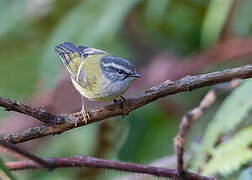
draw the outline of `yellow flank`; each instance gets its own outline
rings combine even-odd
[[[94,100],[102,101],[102,99],[95,99],[99,96],[96,95],[100,94],[100,90],[102,89],[103,84],[101,83],[102,79],[102,77],[100,67],[100,59],[108,54],[93,54],[89,56],[87,56],[84,60],[83,56],[81,60],[83,64],[81,68],[82,68],[81,71],[84,72],[85,80],[83,81],[87,83],[85,84],[78,83],[77,78],[78,69],[76,70],[75,68],[76,75],[74,76],[72,76],[72,78],[74,77],[75,82],[73,82],[73,83],[76,88],[82,95]],[[75,62],[77,61],[72,61]]]
[[[108,54],[94,54],[96,55],[87,56],[89,57],[85,58],[82,68],[83,71],[85,75],[88,87],[88,89],[93,90],[94,88],[95,87],[100,88],[96,86],[98,85],[97,84],[101,85],[100,81],[101,79],[101,75],[100,62],[101,58]]]

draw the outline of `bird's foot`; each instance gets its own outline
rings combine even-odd
[[[127,100],[122,96],[120,96],[120,97],[122,101],[123,109],[122,118],[126,117],[129,113],[127,109]]]
[[[87,123],[91,118],[90,119],[90,114],[86,111],[81,110],[83,111],[80,112],[82,116],[82,122],[83,120],[86,125]]]
[[[83,120],[86,125],[87,123],[91,118],[90,119],[90,114],[89,113],[84,111],[82,111],[75,113],[73,116],[74,120],[73,120],[76,128],[78,125],[79,120],[80,120],[81,118],[82,122]]]

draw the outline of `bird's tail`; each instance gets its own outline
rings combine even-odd
[[[64,42],[64,43],[57,45],[55,48],[56,53],[58,54],[60,58],[67,68],[71,75],[75,76],[78,70],[78,68],[81,62],[81,50],[76,47],[72,44],[68,42]]]

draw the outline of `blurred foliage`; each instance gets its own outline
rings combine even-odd
[[[242,171],[238,179],[239,180],[248,180],[252,179],[252,168],[250,168],[252,167],[248,168]]]
[[[0,37],[2,37],[17,26],[20,21],[24,21],[25,15],[24,17],[25,12],[24,9],[25,3],[24,5],[24,0],[19,0],[21,1],[1,1],[0,12],[0,20],[1,24],[0,33]]]
[[[244,0],[239,3],[236,12],[235,10],[235,15],[233,20],[232,25],[234,33],[240,36],[246,37],[247,36],[251,34],[252,21],[251,18],[243,18],[250,16],[250,12],[251,13],[249,9],[252,5],[252,1],[250,0]]]
[[[210,47],[218,41],[231,7],[234,0],[110,0],[77,0],[73,1],[65,0],[13,0],[0,2],[0,96],[12,98],[19,101],[31,100],[40,91],[49,91],[55,87],[62,70],[63,66],[54,51],[54,45],[64,41],[70,41],[77,44],[99,48],[108,51],[117,56],[128,58],[137,65],[146,66],[153,57],[139,59],[150,52],[144,47],[150,47],[156,54],[166,51],[179,57],[188,56],[205,48]],[[42,157],[54,157],[80,155],[90,155],[110,159],[148,164],[158,158],[174,153],[172,142],[178,127],[178,123],[184,112],[197,105],[209,88],[205,88],[198,91],[176,95],[171,99],[178,105],[174,108],[174,112],[168,111],[169,106],[163,106],[156,102],[143,107],[131,113],[126,119],[121,121],[117,119],[94,124],[67,132],[58,136],[46,138],[30,150]],[[251,133],[251,81],[246,81],[242,86],[238,88],[227,97],[225,92],[198,122],[188,141],[188,147],[195,146],[194,152],[198,157],[193,156],[191,161],[192,169],[199,169],[208,174],[225,174],[222,179],[231,178],[234,170],[239,180],[251,177],[251,169],[241,166],[246,162],[251,161],[250,156],[245,157],[241,151],[252,152],[246,149],[251,141],[248,137]],[[42,170],[17,173],[18,179],[87,179],[91,180],[108,179],[119,177],[125,173],[103,170],[92,171],[88,169],[74,169],[60,169],[49,173]],[[244,0],[239,2],[234,14],[230,29],[232,35],[246,37],[251,35],[251,4],[251,0]],[[235,63],[224,64],[206,67],[207,71],[219,70],[240,64],[239,60]],[[193,139],[201,139],[202,134],[204,135],[202,142],[196,145]],[[229,139],[219,143],[220,137],[229,137]],[[208,154],[212,157],[209,161],[205,161]],[[233,159],[232,165],[229,157],[238,157]],[[4,112],[0,111],[0,117]]]
[[[229,14],[229,11],[231,7],[235,0],[221,0],[223,1],[216,0],[212,0],[210,3],[209,8],[206,15],[203,25],[202,30],[202,43],[203,47],[208,47],[211,45],[215,44],[218,40],[222,30],[225,24],[227,18]],[[221,7],[221,10],[218,8]]]
[[[109,52],[114,50],[117,55],[116,49],[120,51],[120,44],[117,39],[116,34],[119,30],[119,28],[125,15],[133,5],[135,5],[139,2],[135,0],[130,0],[126,1],[122,0],[109,0],[105,1],[95,0],[85,0],[77,6],[68,12],[64,17],[56,26],[48,40],[47,44],[42,57],[42,65],[41,74],[43,78],[46,87],[54,87],[55,82],[55,78],[51,77],[56,77],[60,70],[62,65],[60,61],[51,62],[55,57],[55,53],[51,53],[55,45],[61,41],[72,41],[80,45],[83,42],[88,42],[86,46],[96,47],[102,49],[106,48]],[[46,71],[49,73],[44,73]],[[82,14],[85,13],[85,16]]]
[[[250,112],[252,108],[252,96],[251,92],[252,84],[252,80],[245,80],[245,82],[230,94],[223,103],[218,109],[215,116],[208,126],[204,135],[200,149],[197,153],[197,156],[194,161],[193,169],[197,169],[201,168],[205,174],[211,174],[220,173],[225,175],[229,174],[233,171],[238,169],[245,163],[252,160],[252,150],[248,147],[252,144],[251,137],[252,130],[251,126],[241,130],[233,137],[227,141],[223,143],[218,142],[221,137],[225,137],[227,135],[232,135],[235,131],[238,125],[242,124],[242,121],[246,120],[246,117],[250,115]],[[211,161],[207,162],[207,156],[211,157]]]
[[[252,80],[246,80],[246,82],[244,83],[233,92],[223,103],[216,113],[215,117],[214,118],[209,124],[204,136],[203,141],[204,142],[203,147],[203,151],[207,152],[211,152],[219,138],[223,133],[226,133],[231,131],[235,129],[240,122],[245,119],[252,107],[252,95],[250,89],[251,91],[252,85]]]
[[[203,19],[206,12],[207,5],[207,1],[187,1],[163,0],[159,3],[154,3],[157,2],[153,0],[149,0],[144,7],[144,13],[141,11],[137,11],[137,16],[139,27],[144,34],[150,39],[154,47],[159,49],[168,49],[174,53],[180,55],[185,55],[190,53],[196,49],[200,48],[200,36],[201,24]]]
[[[15,179],[8,169],[5,167],[4,163],[0,158],[0,179],[5,180],[15,180]]]
[[[203,174],[207,174],[207,175],[211,174],[220,173],[224,175],[228,175],[232,173],[234,171],[238,169],[243,165],[252,160],[252,151],[250,147],[249,147],[252,142],[252,126],[250,126],[243,129],[233,137],[229,140],[223,143],[222,143],[218,146],[211,152],[212,154],[212,158],[203,169]]]
[[[127,117],[129,123],[130,129],[128,136],[119,153],[119,158],[124,161],[131,161],[139,163],[145,163],[158,158],[172,153],[173,149],[173,137],[177,130],[177,128],[178,122],[174,121],[174,117],[166,117],[164,113],[157,107],[156,102],[151,104],[147,105],[142,108],[138,109]],[[149,147],[144,150],[138,147]]]

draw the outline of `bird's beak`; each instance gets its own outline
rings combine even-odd
[[[140,74],[135,73],[130,76],[134,77],[138,77],[136,78],[142,77]]]

